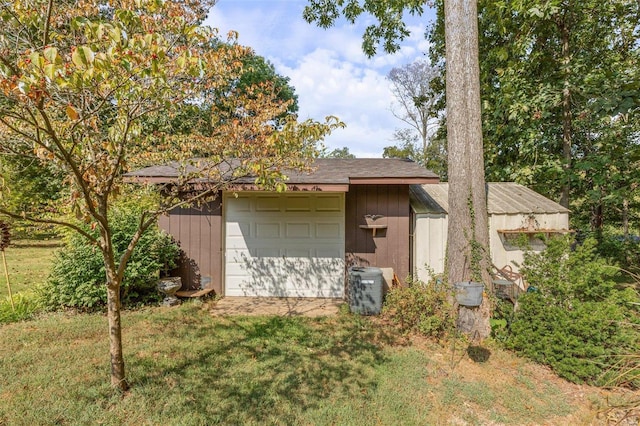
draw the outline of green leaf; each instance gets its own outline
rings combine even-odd
[[[96,29],[96,35],[98,39],[101,39],[103,36],[105,32],[105,27],[103,24],[99,24]]]
[[[87,23],[90,21],[85,17],[76,17],[71,20],[71,28],[75,30],[78,30]]]
[[[532,7],[534,8],[529,9],[529,14],[532,16],[539,17],[537,18],[542,18],[544,17],[544,13],[538,8],[536,7]]]
[[[177,59],[176,62],[178,66],[182,69],[184,69],[186,65],[187,61],[185,56],[184,55],[180,55]]]

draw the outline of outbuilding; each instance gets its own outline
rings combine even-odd
[[[569,232],[569,210],[555,202],[524,186],[514,183],[487,183],[487,203],[489,222],[491,259],[494,266],[498,269],[507,268],[517,272],[522,261],[525,249],[537,251],[542,251],[546,247],[539,235],[563,234]],[[410,194],[412,217],[412,239],[411,243],[412,255],[412,271],[414,278],[427,282],[432,276],[444,273],[446,249],[449,205],[448,200],[448,182],[435,184],[411,185]]]
[[[178,274],[183,278],[183,289],[210,289],[221,296],[323,297],[338,298],[344,297],[346,271],[349,266],[373,266],[392,269],[401,278],[410,273],[410,216],[409,185],[439,183],[438,176],[410,160],[394,159],[317,159],[310,173],[290,173],[286,191],[281,193],[257,190],[250,177],[219,193],[215,200],[200,207],[179,208],[160,218],[159,225],[176,239],[184,254]],[[169,165],[139,170],[128,175],[130,179],[154,182],[169,182],[178,175]]]

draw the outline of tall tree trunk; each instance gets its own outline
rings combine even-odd
[[[428,125],[428,120],[423,120],[422,125],[421,135],[422,143],[422,155],[426,157],[427,148],[429,144]]]
[[[122,345],[122,328],[120,310],[120,286],[118,282],[112,281],[116,276],[111,276],[107,286],[107,301],[108,315],[109,337],[109,343],[111,370],[111,385],[120,390],[125,391],[130,389],[125,377],[125,370]]]
[[[622,221],[623,235],[625,239],[625,240],[629,238],[629,201],[626,197],[623,201],[622,216]]]
[[[591,212],[591,226],[592,230],[595,234],[598,241],[602,241],[602,237],[604,221],[603,204],[602,200],[600,199],[595,206],[592,207]]]
[[[101,246],[106,273],[107,287],[107,308],[109,332],[109,347],[111,370],[111,385],[123,392],[128,390],[129,386],[125,377],[125,369],[122,342],[121,306],[120,293],[122,277],[118,275],[118,270],[115,264],[115,254],[110,233],[108,229],[105,227],[101,229]],[[103,206],[103,217],[106,217],[106,202]]]
[[[567,21],[563,21],[560,25],[562,37],[562,63],[565,68],[564,73],[565,77],[562,95],[562,112],[563,134],[562,141],[564,181],[562,185],[560,203],[563,207],[569,208],[570,193],[571,187],[571,178],[570,174],[571,170],[572,154],[572,122],[571,99],[571,93],[569,77],[569,65],[571,60],[571,56],[569,42],[569,30]]]
[[[118,268],[115,261],[116,255],[113,243],[111,231],[108,225],[108,216],[107,199],[108,195],[105,195],[101,200],[98,206],[98,210],[102,219],[100,226],[100,231],[101,237],[99,243],[103,258],[106,274],[107,296],[107,310],[109,333],[109,347],[111,370],[111,385],[123,392],[129,390],[129,385],[126,380],[122,341],[121,305],[120,294],[123,273],[118,274]],[[126,262],[126,258],[120,261]]]
[[[448,281],[452,284],[472,280],[482,280],[487,288],[491,287],[489,272],[488,230],[482,137],[478,45],[478,27],[477,0],[445,0],[446,89],[448,149],[449,204],[448,221],[447,268]],[[473,338],[486,338],[490,333],[490,304],[486,297],[479,308],[458,307],[458,328]]]

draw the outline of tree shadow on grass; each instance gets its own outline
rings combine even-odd
[[[478,363],[483,363],[488,361],[491,355],[491,351],[484,347],[475,345],[471,345],[467,347],[467,353],[471,360]]]
[[[370,321],[349,315],[320,319],[280,317],[240,317],[221,319],[205,324],[183,324],[179,327],[169,326],[165,333],[165,345],[161,353],[133,357],[129,362],[134,380],[134,388],[144,388],[146,393],[157,394],[154,388],[165,389],[169,386],[167,401],[154,401],[163,406],[163,416],[186,416],[194,422],[213,422],[242,424],[279,422],[286,423],[300,423],[305,412],[323,408],[337,399],[365,399],[376,386],[374,375],[376,367],[388,362],[378,342],[391,343],[394,339],[393,335],[374,328]]]

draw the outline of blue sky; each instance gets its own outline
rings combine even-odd
[[[424,34],[427,23],[433,21],[435,12],[430,9],[424,17],[409,18],[411,37],[403,42],[400,52],[393,55],[381,53],[370,59],[363,54],[361,48],[361,37],[368,20],[365,16],[354,27],[345,21],[340,21],[332,28],[325,30],[305,22],[302,18],[302,11],[308,0],[219,0],[205,23],[219,29],[222,35],[231,30],[239,31],[239,43],[252,47],[259,54],[273,63],[278,73],[288,77],[298,96],[301,119],[312,118],[320,121],[329,115],[335,115],[347,124],[347,129],[336,130],[324,143],[330,150],[345,146],[358,157],[380,157],[384,147],[393,144],[392,137],[394,129],[402,127],[402,123],[391,114],[390,105],[393,100],[386,77],[391,68],[409,63],[423,56],[428,47]]]

